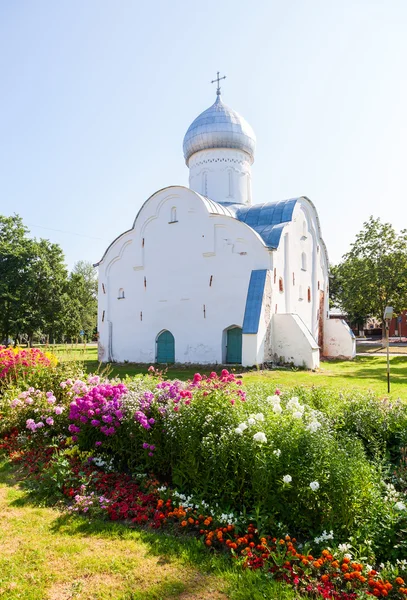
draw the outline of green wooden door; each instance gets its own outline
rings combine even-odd
[[[175,344],[174,337],[171,332],[167,331],[163,331],[157,338],[157,363],[175,363]]]
[[[227,343],[226,362],[229,363],[241,364],[242,358],[242,329],[238,327],[235,327],[227,330]]]

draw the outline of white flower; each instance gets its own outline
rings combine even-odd
[[[292,477],[288,474],[283,477],[283,482],[287,484],[291,483],[292,479]]]
[[[312,490],[313,491],[317,491],[319,489],[320,485],[318,481],[314,481],[310,483],[310,487]]]
[[[295,411],[293,414],[293,417],[299,419],[301,419],[303,415],[303,413],[299,411]]]
[[[273,454],[278,458],[279,458],[281,454],[281,450],[279,449],[277,449],[273,451]]]
[[[277,414],[281,414],[282,412],[282,408],[280,404],[275,404],[273,407],[273,412]]]
[[[247,422],[249,426],[250,425],[254,425],[255,423],[255,419],[252,417],[250,417]]]
[[[242,429],[238,427],[236,428],[235,429],[235,433],[239,435],[242,435],[243,433]]]
[[[399,501],[401,502],[397,502],[394,507],[395,509],[400,511],[402,510],[406,510],[406,506],[403,502]]]
[[[352,559],[352,555],[350,553],[346,553],[345,555],[344,553],[344,558],[346,558],[350,560]]]
[[[280,404],[280,396],[276,395],[271,396],[267,397],[266,401],[272,404]]]
[[[311,422],[310,422],[306,428],[306,430],[311,431],[309,432],[314,433],[321,427],[321,423],[315,420]]]
[[[321,535],[320,537],[317,537],[314,539],[315,543],[319,543],[324,542],[330,539],[333,539],[334,537],[333,531],[331,530],[329,534],[324,530]]]
[[[340,552],[346,552],[351,549],[351,545],[346,543],[345,543],[337,545]]]
[[[254,434],[253,438],[255,442],[256,441],[262,443],[267,443],[267,439],[266,435],[262,432],[257,432],[259,433]]]
[[[293,397],[288,401],[287,406],[288,409],[294,409],[299,410],[299,408],[300,406],[298,397]]]
[[[264,421],[264,417],[263,413],[259,413],[255,415],[255,419],[258,421]]]
[[[239,423],[238,429],[242,430],[240,431],[243,432],[246,428],[247,430],[248,425],[244,422],[240,424]]]

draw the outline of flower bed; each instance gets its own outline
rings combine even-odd
[[[0,405],[9,433],[3,432],[2,448],[25,469],[30,489],[47,502],[65,502],[70,512],[128,522],[130,526],[167,527],[199,536],[211,552],[227,552],[244,568],[263,570],[268,576],[287,582],[305,596],[350,599],[368,596],[401,598],[407,596],[406,475],[400,438],[398,469],[387,463],[387,482],[383,478],[383,456],[368,455],[365,443],[366,421],[361,423],[358,431],[346,424],[348,404],[325,411],[320,398],[302,391],[295,395],[277,390],[268,395],[258,390],[243,390],[241,381],[228,371],[203,377],[197,373],[191,382],[166,381],[152,368],[149,376],[124,382],[103,380],[97,376],[64,378],[57,383],[53,373],[53,388],[33,387],[25,377],[17,390],[15,384],[5,389]],[[387,434],[383,446],[396,454],[395,438]],[[377,410],[384,414],[380,400],[369,399],[369,411]],[[353,409],[366,411],[366,400],[354,400]],[[397,406],[399,420],[406,418],[404,406]],[[154,472],[156,479],[147,478],[142,474]]]

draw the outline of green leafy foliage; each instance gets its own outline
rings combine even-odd
[[[78,262],[69,277],[61,247],[44,239],[37,240],[28,237],[28,231],[19,216],[5,217],[0,215],[0,340],[7,344],[10,339],[16,341],[28,341],[31,346],[35,337],[51,340],[78,339],[82,330],[89,339],[95,333],[97,309],[96,290],[97,286],[95,273],[91,264],[84,261]]]
[[[386,306],[392,306],[396,314],[407,307],[407,230],[402,230],[398,235],[391,224],[370,217],[359,234],[341,263],[332,269],[331,286],[331,300],[345,311],[351,321],[362,325],[367,317],[375,317],[381,320]]]

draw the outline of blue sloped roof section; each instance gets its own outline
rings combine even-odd
[[[268,248],[274,249],[278,248],[284,226],[292,220],[293,212],[298,199],[296,198],[284,201],[247,206],[230,203],[221,203],[228,207],[234,214],[235,218],[249,226],[258,233]]]
[[[245,334],[256,334],[258,330],[265,285],[267,270],[252,270],[248,291],[245,310],[242,333]]]

